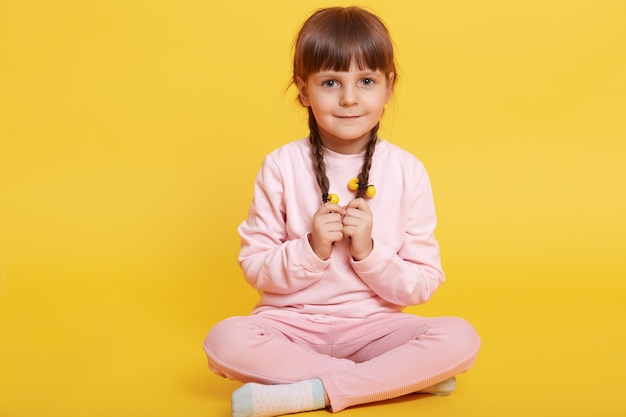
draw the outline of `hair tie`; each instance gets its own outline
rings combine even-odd
[[[370,184],[361,184],[357,178],[354,178],[350,180],[348,184],[348,188],[354,191],[360,190],[359,191],[365,190],[366,192],[365,193],[367,197],[371,198],[376,194],[376,190],[374,186]]]
[[[330,202],[330,203],[334,204],[338,204],[339,202],[339,198],[337,194],[322,193],[322,203]]]

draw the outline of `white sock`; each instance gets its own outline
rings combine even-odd
[[[439,396],[443,396],[450,395],[454,390],[456,386],[456,379],[457,378],[453,377],[446,380],[421,390],[417,393],[423,393],[435,395]]]
[[[313,379],[290,384],[270,385],[265,385],[254,383],[247,383],[232,393],[232,417],[271,417],[294,413],[321,409],[325,407],[325,392],[321,380]]]

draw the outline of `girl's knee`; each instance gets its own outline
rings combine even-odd
[[[455,327],[454,331],[457,334],[470,345],[477,345],[480,343],[480,339],[475,329],[469,322],[464,319],[460,318],[455,318]]]
[[[220,358],[232,352],[244,342],[242,331],[242,327],[245,327],[248,318],[236,316],[230,317],[218,323],[211,328],[204,341],[203,347],[209,358]]]
[[[469,322],[464,319],[456,317],[446,317],[441,319],[444,320],[445,333],[448,339],[449,346],[453,349],[456,357],[474,358],[476,357],[480,344],[480,339],[474,327]]]

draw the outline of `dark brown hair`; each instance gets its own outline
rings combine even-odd
[[[298,79],[306,81],[311,74],[324,70],[341,71],[349,71],[352,61],[361,69],[379,70],[387,76],[395,74],[391,82],[395,82],[396,69],[392,44],[389,33],[383,22],[375,15],[368,11],[358,7],[332,7],[318,10],[306,20],[296,38],[294,54],[293,81],[296,86]],[[309,118],[310,140],[316,178],[322,193],[322,199],[325,203],[329,190],[329,181],[326,175],[323,157],[323,146],[320,138],[316,119],[309,106]],[[362,167],[358,179],[360,186],[357,192],[357,197],[364,197],[372,159],[377,140],[378,124],[370,131],[370,139],[366,148]]]

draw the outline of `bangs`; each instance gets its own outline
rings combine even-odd
[[[297,40],[294,61],[294,75],[306,79],[310,74],[324,70],[341,71],[349,71],[351,65],[354,61],[360,70],[379,70],[385,73],[395,72],[393,49],[387,30],[378,18],[362,10],[353,10],[349,8],[336,10],[325,15],[314,15],[311,19],[308,26],[304,26]]]
[[[343,71],[348,71],[353,61],[357,65],[360,70],[368,69],[375,70],[388,70],[390,57],[387,57],[385,45],[380,45],[377,39],[366,39],[356,36],[349,36],[353,33],[345,33],[338,31],[329,35],[335,35],[324,40],[326,42],[318,42],[314,47],[309,59],[304,62],[304,69],[308,74],[324,70]]]

